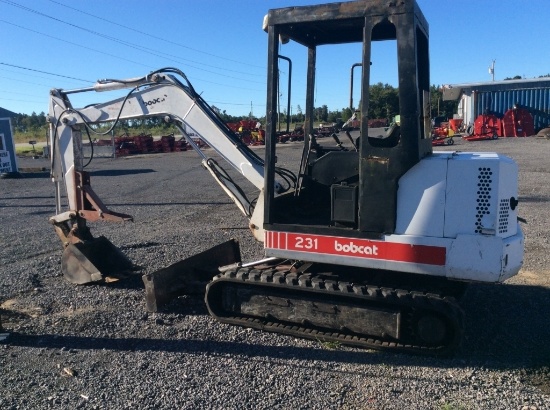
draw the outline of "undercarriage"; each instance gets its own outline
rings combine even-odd
[[[391,284],[391,279],[374,284],[354,279],[358,272],[342,273],[342,266],[330,271],[331,266],[306,263],[231,269],[219,274],[208,284],[205,298],[209,313],[221,322],[326,342],[334,342],[358,347],[389,350],[432,355],[446,355],[452,353],[460,343],[463,327],[463,313],[456,299],[463,292],[465,284],[442,282],[438,292],[435,288],[400,288],[385,286]]]

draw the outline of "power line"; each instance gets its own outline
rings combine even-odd
[[[221,59],[235,63],[242,64],[247,66],[265,69],[265,67],[261,66],[253,65],[248,62],[239,61],[223,57],[184,45],[180,43],[175,42],[168,39],[156,36],[152,34],[141,31],[133,28],[107,19],[84,11],[61,3],[57,1],[53,0],[48,0],[51,2],[78,12],[112,24],[143,35],[175,45],[184,48],[213,57]],[[240,73],[250,75],[260,75],[241,72]]]
[[[31,101],[27,100],[15,99],[0,97],[0,100],[3,101],[14,101],[27,103],[34,104],[39,103],[43,103],[46,101]]]
[[[0,77],[1,78],[14,81],[17,83],[23,83],[40,86],[50,88],[50,89],[52,88],[51,85],[42,84],[18,79],[9,77],[1,76]]]
[[[160,52],[154,49],[139,45],[108,35],[62,20],[39,11],[19,4],[9,0],[0,0],[2,2],[29,12],[55,21],[86,32],[94,35],[143,52],[159,57],[163,58],[176,60],[177,56],[171,55],[167,53]],[[200,64],[205,66],[223,70],[224,74],[206,70],[203,68],[193,67],[205,71],[206,71],[216,75],[221,75],[227,78],[232,78],[253,83],[251,80],[228,76],[227,76],[226,72],[230,71],[246,75],[257,75],[228,69],[225,67],[218,67],[202,63],[187,59],[182,59],[185,61],[190,61],[196,64]],[[133,30],[133,29],[123,26],[124,27]],[[146,35],[146,33],[140,32]],[[111,22],[109,23],[116,24]]]
[[[69,44],[92,51],[108,56],[112,57],[128,62],[143,66],[154,70],[154,67],[146,65],[146,64],[125,58],[99,50],[76,43],[57,37],[38,31],[21,26],[7,21],[0,18],[0,22],[14,26],[24,30],[28,31],[47,37]]]
[[[5,93],[21,95],[26,96],[32,97],[36,97],[36,95],[23,93],[7,90],[0,90],[0,93]],[[2,98],[1,96],[0,99]]]
[[[21,69],[34,72],[37,72],[54,76],[82,81],[90,83],[94,83],[96,81],[92,81],[75,78],[68,76],[57,74],[35,69],[20,66],[2,62],[0,62],[0,65],[3,65]],[[0,76],[0,78],[4,78],[9,80],[13,80],[18,82],[22,82],[30,84],[43,86],[45,87],[49,87],[48,85],[35,83],[27,81],[15,79],[13,78]],[[240,87],[222,84],[205,80],[201,81],[225,87],[243,89],[247,89],[247,88]],[[243,105],[248,105],[246,104],[240,104],[232,103],[218,102],[218,104]],[[260,90],[249,89],[247,90],[256,91]],[[11,100],[14,101],[22,101],[20,100]]]
[[[4,3],[23,10],[78,29],[137,50],[165,58],[169,57],[176,58],[166,53],[158,54],[152,50],[105,34],[63,21],[34,9],[24,6],[10,0],[0,0],[0,3]],[[81,43],[76,43],[28,28],[0,19],[0,22],[28,31],[76,46],[119,59],[151,68],[145,64],[127,59],[125,58],[86,46]],[[14,64],[7,62],[0,62],[1,65],[21,70],[49,75],[87,83],[94,83],[96,80],[89,80],[46,71]],[[202,82],[212,84],[223,87],[236,88],[240,90],[248,90],[261,93],[265,91],[251,88],[243,87],[232,84],[221,84],[213,81],[198,79]],[[249,76],[252,74],[224,68],[225,74],[211,73],[218,75],[222,75],[226,78],[235,78],[227,75],[227,71],[233,71],[245,74]],[[175,43],[159,37],[151,36],[152,37],[170,42],[181,47],[192,49],[181,44]],[[240,105],[244,106],[249,104],[244,104],[221,102],[217,104],[231,105],[235,106]],[[17,83],[25,83],[34,84],[46,87],[46,85],[33,83],[16,79]],[[120,25],[125,28],[138,32],[144,35],[148,35],[147,33]],[[256,83],[248,78],[244,79],[237,78],[235,79],[245,81],[248,83]],[[210,72],[203,68],[195,67],[188,65],[204,72]],[[17,99],[8,99],[11,101],[24,101]],[[109,23],[116,24],[116,23],[103,19]],[[91,16],[100,19],[102,18],[93,15]],[[222,57],[211,55],[217,58],[222,58]],[[256,82],[259,84],[265,84],[262,82]],[[51,1],[57,4],[62,4],[57,2]],[[225,60],[232,61],[229,58]],[[90,13],[81,12],[85,14]],[[69,6],[64,6],[70,8]]]
[[[77,80],[82,81],[89,83],[95,83],[95,81],[85,80],[59,74],[52,73],[40,70],[20,66],[7,63],[0,62],[0,65],[3,65],[21,69],[36,72],[42,73],[59,77]],[[256,91],[261,92],[259,90],[237,86],[228,85],[206,80],[200,80],[203,82],[221,86],[231,88],[235,88],[243,90]],[[4,78],[21,82],[25,82],[26,81],[18,80],[13,78],[5,77],[0,77],[0,78]],[[44,86],[48,85],[34,83],[30,82],[26,82],[26,83]]]
[[[24,77],[29,77],[41,79],[51,80],[51,77],[49,77],[41,75],[35,75],[28,73],[23,73],[19,70],[12,70],[4,68],[0,68],[0,71],[3,72],[16,74],[26,76]],[[81,84],[81,81],[68,81],[68,82]],[[8,77],[4,77],[0,76],[0,78],[4,78],[8,79]],[[14,80],[17,81],[21,81],[19,80]]]
[[[14,26],[19,28],[25,30],[57,40],[63,42],[92,51],[112,57],[128,62],[143,66],[152,69],[157,68],[146,64],[132,60],[112,54],[76,43],[44,33],[31,29],[0,19],[0,22]],[[201,79],[202,82],[213,83],[211,84],[221,85],[229,87],[242,89],[246,89],[248,88],[239,87],[235,86],[225,85]],[[205,72],[211,72],[198,67],[196,67],[188,64],[189,67],[195,68]],[[234,78],[239,80],[243,80],[238,78],[225,75],[224,74],[224,78]],[[251,81],[247,80],[247,82],[251,82],[255,83],[264,84],[261,82]],[[212,72],[211,73],[215,74],[222,75],[218,73]],[[95,82],[93,81],[86,81],[89,82]]]
[[[76,80],[91,83],[95,82],[94,81],[86,80],[69,76],[67,76],[59,74],[52,73],[44,71],[16,65],[0,62],[0,65],[3,65],[12,67],[25,70],[42,73],[42,74],[46,74],[59,77]]]

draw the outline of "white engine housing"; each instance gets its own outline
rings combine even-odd
[[[508,157],[495,153],[434,152],[432,156],[423,159],[400,179],[398,193],[397,221],[395,234],[416,237],[432,237],[444,242],[448,239],[445,274],[448,278],[497,282],[517,274],[522,264],[523,252],[523,235],[517,222],[518,170],[516,163]]]

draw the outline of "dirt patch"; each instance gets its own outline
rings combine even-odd
[[[31,316],[25,312],[29,309],[17,309],[17,305],[18,303],[17,299],[13,298],[5,301],[0,305],[0,319],[4,330],[12,329],[20,323],[26,320]]]
[[[531,385],[541,390],[545,394],[550,394],[550,367],[544,367],[537,369],[528,369],[522,370],[522,372]]]
[[[0,308],[3,309],[8,309],[17,304],[17,299],[9,299],[0,304]]]
[[[533,271],[521,270],[518,275],[511,279],[508,283],[520,284],[525,285],[540,286],[546,288],[550,288],[550,271],[547,270],[543,271]]]

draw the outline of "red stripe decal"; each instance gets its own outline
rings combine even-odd
[[[276,232],[276,240],[266,242],[265,248],[334,255],[401,262],[417,263],[444,266],[446,259],[446,248],[438,246],[409,244],[330,236]]]

